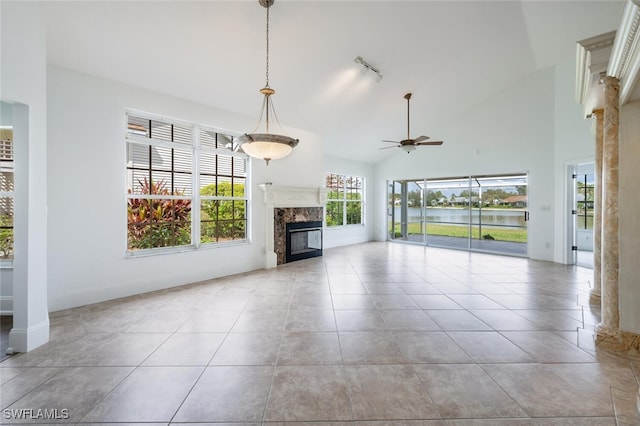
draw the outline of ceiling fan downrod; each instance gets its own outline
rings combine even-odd
[[[408,92],[410,93],[405,94],[404,98],[407,100],[407,140],[410,140],[410,101],[412,94],[412,93]]]

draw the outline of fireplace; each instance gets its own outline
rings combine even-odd
[[[305,235],[294,235],[294,242],[296,246],[300,245],[300,250],[307,253],[316,252],[315,256],[322,256],[322,234],[324,207],[327,201],[327,189],[320,187],[316,188],[282,187],[266,184],[260,185],[264,195],[265,210],[265,268],[272,268],[290,261],[287,257],[287,241],[289,234],[286,227],[291,224],[298,229],[309,228],[308,222],[314,223],[313,228]],[[305,222],[305,225],[298,225]]]
[[[286,223],[286,263],[299,260],[320,256],[322,256],[322,221],[313,221],[309,222],[304,222]]]

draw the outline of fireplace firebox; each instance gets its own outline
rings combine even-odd
[[[286,224],[286,263],[290,262],[320,256],[322,256],[322,221],[312,221],[308,222],[295,222]]]

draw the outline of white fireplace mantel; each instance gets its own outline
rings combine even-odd
[[[320,207],[324,207],[327,201],[328,189],[323,187],[308,188],[275,186],[270,184],[260,184],[259,186],[263,193],[263,199],[266,207],[265,212],[265,268],[275,268],[277,265],[277,255],[274,250],[274,208]]]
[[[326,204],[328,189],[323,187],[310,188],[274,186],[270,184],[260,184],[259,186],[263,193],[265,205],[273,205],[273,207],[322,207]]]

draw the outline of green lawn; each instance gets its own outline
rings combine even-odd
[[[524,243],[527,241],[527,233],[526,229],[511,229],[500,227],[482,226],[482,236],[489,235],[499,241],[517,242]],[[433,235],[468,238],[468,226],[462,226],[438,224],[427,224],[427,235]],[[422,231],[419,223],[410,223],[408,226],[408,231],[410,235],[414,234],[421,235]],[[480,239],[479,230],[477,226],[472,226],[473,239]],[[400,227],[398,224],[395,229],[396,235],[400,234]]]

